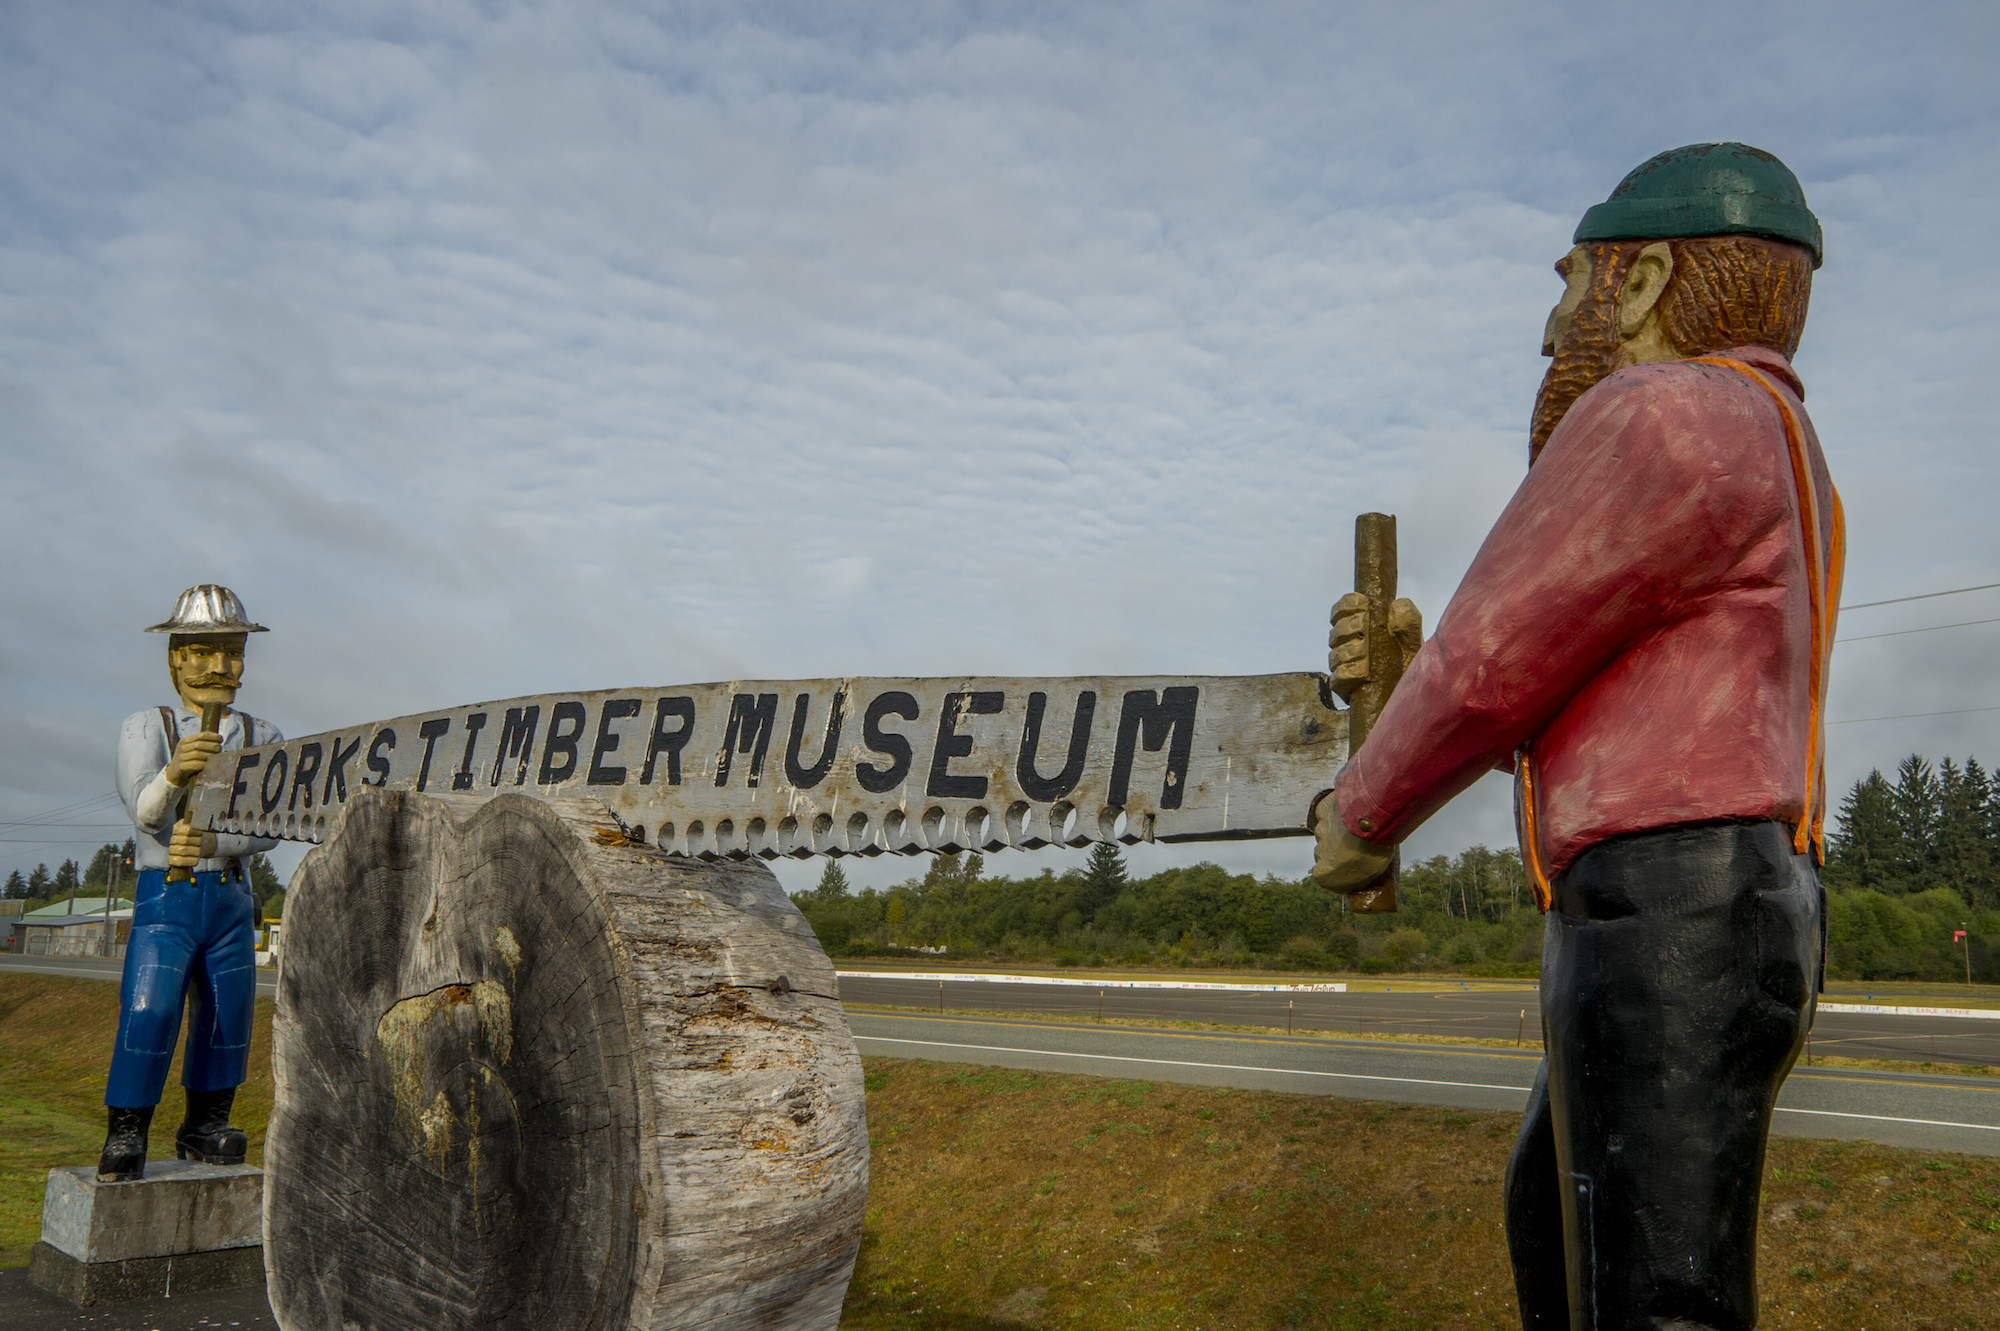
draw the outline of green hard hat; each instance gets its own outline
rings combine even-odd
[[[1798,179],[1776,156],[1748,145],[1730,142],[1689,145],[1659,153],[1629,173],[1605,201],[1587,210],[1575,233],[1574,241],[1630,239],[1670,239],[1738,233],[1755,234],[1794,243],[1809,249],[1816,269],[1824,261],[1821,225],[1808,208]]]

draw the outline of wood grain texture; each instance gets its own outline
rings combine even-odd
[[[506,796],[477,802],[370,789],[357,793],[293,880],[274,1034],[275,1101],[266,1148],[266,1250],[273,1309],[286,1329],[513,1327],[530,1328],[834,1327],[859,1241],[868,1184],[861,1070],[828,960],[768,869],[756,862],[698,863],[629,844],[603,806]]]

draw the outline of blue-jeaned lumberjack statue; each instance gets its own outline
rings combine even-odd
[[[1543,351],[1555,358],[1537,399],[1528,471],[1455,595],[1320,810],[1317,879],[1352,892],[1379,882],[1408,833],[1488,769],[1515,771],[1522,853],[1547,924],[1540,991],[1547,1051],[1507,1173],[1507,1227],[1523,1321],[1528,1328],[1753,1328],[1755,1229],[1765,1141],[1774,1102],[1812,1020],[1822,948],[1823,697],[1843,560],[1841,511],[1792,366],[1823,244],[1795,177],[1773,156],[1739,144],[1702,144],[1663,153],[1640,166],[1584,218],[1558,270],[1568,289],[1549,319]],[[1366,677],[1363,597],[1336,606],[1335,676]]]
[[[248,621],[241,603],[227,588],[205,584],[183,592],[170,619],[146,631],[168,634],[168,664],[181,705],[140,711],[124,722],[117,753],[117,788],[134,823],[139,875],[121,992],[121,1014],[105,1094],[110,1121],[97,1177],[105,1183],[142,1178],[151,1118],[162,1091],[187,1005],[189,1028],[182,1073],[188,1107],[174,1144],[179,1157],[218,1164],[241,1163],[247,1150],[244,1133],[228,1125],[235,1088],[245,1079],[255,994],[254,905],[246,870],[247,857],[276,845],[274,841],[202,831],[179,819],[187,786],[219,752],[281,739],[275,728],[229,707],[240,684],[247,634],[266,630]]]

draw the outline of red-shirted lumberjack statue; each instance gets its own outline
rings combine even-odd
[[[1530,1328],[1752,1328],[1756,1321],[1754,1243],[1764,1146],[1773,1104],[1812,1020],[1821,954],[1822,703],[1842,566],[1841,510],[1791,366],[1823,244],[1795,177],[1773,156],[1739,144],[1701,144],[1659,154],[1586,214],[1557,270],[1568,284],[1543,337],[1553,361],[1535,405],[1528,474],[1318,817],[1318,881],[1348,891],[1377,881],[1410,830],[1494,766],[1515,771],[1522,855],[1547,920],[1541,991],[1547,1051],[1507,1173],[1507,1228],[1524,1325]],[[1367,674],[1359,625],[1368,605],[1350,596],[1336,608],[1336,673]]]

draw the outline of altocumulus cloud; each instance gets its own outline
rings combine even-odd
[[[437,705],[551,689],[836,673],[1250,672],[1318,667],[1327,603],[1348,585],[1352,514],[1373,508],[1400,514],[1405,588],[1434,617],[1521,472],[1540,327],[1575,219],[1639,159],[1678,142],[1737,137],[1778,151],[1801,175],[1830,240],[1800,367],[1853,523],[1850,601],[2000,580],[1989,446],[1996,334],[1989,232],[2000,173],[1989,9],[1936,6],[1921,26],[1871,6],[1689,6],[1622,17],[1585,5],[1253,6],[1128,6],[16,5],[0,16],[0,503],[12,573],[0,595],[0,818],[16,819],[105,791],[117,718],[167,697],[159,640],[139,636],[191,581],[227,581],[276,632],[256,641],[245,705],[296,732]],[[1841,648],[1831,711],[1836,719],[1994,704],[1992,629],[1972,628]],[[2000,754],[1994,713],[1837,729],[1835,785],[1910,751]],[[1512,839],[1497,782],[1420,833],[1416,854]],[[1854,635],[2000,613],[1992,595],[1857,613]],[[1304,843],[1138,854],[1141,867],[1209,854],[1246,869],[1301,872]],[[6,868],[87,851],[97,829],[6,830]]]

